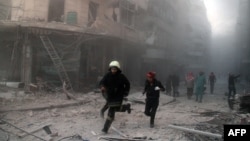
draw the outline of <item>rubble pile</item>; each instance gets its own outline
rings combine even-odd
[[[241,111],[250,113],[250,94],[246,95],[245,95],[240,98],[240,109]]]
[[[109,133],[105,135],[101,134],[101,130],[105,120],[100,117],[100,109],[105,104],[105,100],[99,92],[80,93],[74,94],[76,99],[67,99],[64,93],[28,94],[18,90],[8,90],[8,92],[2,92],[0,96],[2,98],[0,110],[0,118],[38,137],[48,140],[52,140],[56,141],[60,140],[65,141],[71,140],[78,141],[78,137],[82,136],[82,140],[94,141],[101,140],[155,140],[160,141],[171,140],[176,141],[180,140],[193,141],[221,141],[223,133],[223,124],[249,124],[250,120],[250,114],[244,113],[240,113],[235,110],[230,110],[227,101],[227,97],[223,95],[205,95],[203,104],[195,102],[195,99],[188,100],[185,94],[185,89],[180,89],[181,96],[175,99],[165,93],[161,94],[160,104],[156,116],[156,124],[154,128],[149,128],[149,118],[144,115],[145,102],[145,98],[140,91],[143,88],[132,90],[130,95],[123,102],[130,102],[132,106],[132,110],[131,114],[123,113],[117,113],[115,120]],[[11,140],[22,141],[31,141],[39,139],[20,130],[10,126],[4,122],[0,122],[1,140],[6,141],[7,134]],[[43,128],[47,125],[50,129],[52,134],[47,134]],[[104,117],[107,118],[107,110]]]

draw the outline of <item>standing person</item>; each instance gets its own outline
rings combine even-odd
[[[173,74],[172,77],[171,81],[173,90],[173,97],[178,97],[179,95],[179,91],[178,88],[179,90],[179,85],[180,81],[179,76],[177,74]]]
[[[201,103],[202,101],[203,96],[204,92],[204,86],[206,82],[205,75],[204,77],[204,72],[201,71],[197,77],[195,81],[195,87],[196,101]]]
[[[126,104],[122,105],[123,98],[127,96],[128,96],[130,88],[130,82],[122,72],[120,68],[120,65],[118,61],[112,61],[109,65],[109,71],[103,78],[100,83],[101,88],[101,92],[102,91],[106,92],[108,109],[108,116],[102,130],[105,133],[107,133],[113,121],[115,116],[115,112],[123,112],[127,111],[129,114],[131,111],[130,107],[131,105],[130,104]]]
[[[240,77],[240,75],[235,76],[234,74],[229,73],[228,82],[228,88],[229,90],[228,99],[230,99],[231,95],[233,99],[236,93],[236,91],[235,82],[238,77]],[[233,92],[233,95],[230,94]]]
[[[192,94],[193,96],[194,86],[194,80],[195,80],[194,76],[192,72],[189,72],[186,77],[186,83],[187,91],[187,95],[188,99],[191,99]]]
[[[216,77],[212,71],[209,76],[210,88],[210,93],[213,94],[214,89],[214,85],[216,81]]]
[[[144,89],[143,94],[143,96],[146,92],[146,100],[145,111],[145,115],[150,117],[150,127],[153,128],[154,126],[154,121],[156,113],[159,103],[160,91],[165,91],[165,89],[162,85],[160,81],[158,81],[155,77],[155,73],[153,72],[149,72],[145,75],[147,76],[147,80],[146,80]]]

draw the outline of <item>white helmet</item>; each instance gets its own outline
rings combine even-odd
[[[118,61],[111,61],[109,65],[109,67],[116,67],[120,69],[120,65]]]

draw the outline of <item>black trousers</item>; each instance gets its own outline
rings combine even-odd
[[[193,88],[187,88],[187,95],[188,99],[191,99],[191,97],[193,94]]]
[[[229,88],[228,100],[232,95],[234,97],[236,93],[236,88],[232,86],[230,87]],[[231,94],[233,91],[233,95]]]
[[[210,93],[213,94],[214,88],[214,82],[210,82]]]
[[[108,111],[108,115],[106,121],[102,130],[104,132],[108,132],[109,129],[115,117],[115,113],[118,112],[126,112],[129,108],[130,110],[130,106],[126,105],[122,105],[122,103],[121,103],[114,105],[110,105],[108,102],[107,106],[109,110]]]
[[[176,86],[173,86],[173,97],[178,97],[179,95],[179,93],[178,88],[180,87]]]
[[[103,107],[102,106],[101,112],[103,113],[109,108],[108,103],[107,101]]]
[[[150,124],[154,124],[154,121],[156,113],[159,103],[159,98],[148,98],[146,99],[145,112],[144,111],[145,115],[150,116]]]
[[[103,91],[102,90],[102,95],[103,97],[106,101],[105,105],[103,106],[101,110],[101,114],[103,115],[105,111],[109,108],[107,98],[107,93],[106,93]]]

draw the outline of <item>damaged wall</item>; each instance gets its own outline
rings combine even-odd
[[[81,26],[86,26],[88,22],[88,18],[89,4],[89,0],[73,0],[75,1],[69,0],[65,0],[65,8],[64,21],[67,23],[69,23],[71,19],[70,20],[70,16],[74,14],[75,12],[76,16],[76,23],[75,25],[79,26],[83,27]]]
[[[38,0],[12,0],[12,5],[11,20],[14,21],[47,21],[48,17],[48,10],[49,0],[42,0],[44,1]]]
[[[13,2],[12,20],[20,20],[24,29],[31,27],[40,30],[49,30],[51,39],[58,51],[62,56],[62,60],[67,70],[75,84],[80,83],[94,84],[98,76],[104,74],[107,70],[109,62],[115,59],[119,61],[130,79],[138,82],[142,80],[140,77],[144,78],[144,72],[150,69],[157,69],[159,77],[165,77],[166,73],[175,70],[182,60],[177,58],[182,55],[185,44],[178,41],[186,39],[189,34],[182,35],[186,32],[186,16],[179,16],[187,11],[177,13],[180,7],[176,1],[172,0],[165,1],[165,0],[152,1],[146,0],[76,0],[47,0],[43,1],[35,0],[17,0]],[[36,66],[33,73],[33,77],[42,69],[47,68],[47,73],[56,72],[50,69],[54,65],[44,50],[42,58],[39,51],[34,50],[35,54],[34,63]],[[153,49],[164,53],[163,57],[156,59],[145,53],[146,49]],[[32,47],[40,46],[40,49],[44,49],[38,37],[44,32],[37,32],[35,36],[36,43],[32,43]],[[157,68],[154,62],[160,62],[164,67]],[[150,39],[150,45],[144,45],[147,37]],[[41,59],[47,56],[46,61]],[[45,65],[50,61],[49,67]],[[143,76],[137,76],[140,72]],[[33,21],[31,22],[21,22],[23,21]],[[146,54],[143,59],[142,54]],[[130,62],[134,62],[133,66]],[[148,61],[145,58],[147,56]],[[145,70],[139,69],[144,68]],[[59,11],[54,10],[59,9]]]
[[[148,1],[150,0],[130,0],[138,6],[136,7],[139,7],[145,10],[149,9],[148,8]]]

